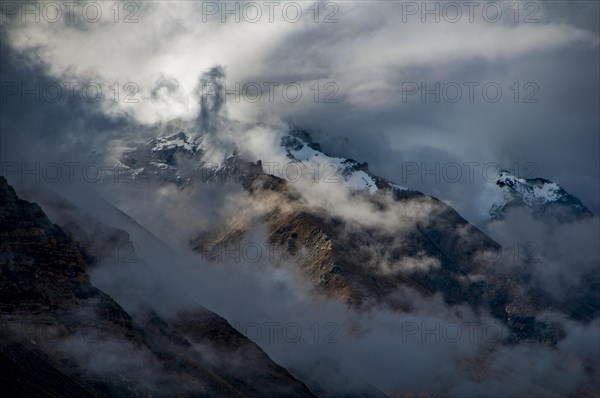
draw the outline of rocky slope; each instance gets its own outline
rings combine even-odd
[[[31,201],[40,205],[44,212],[53,223],[59,226],[70,238],[81,246],[88,266],[92,266],[101,261],[113,261],[122,262],[141,261],[131,240],[129,233],[121,229],[111,227],[93,217],[65,198],[52,190],[41,186],[18,189],[19,196],[25,200]]]
[[[216,263],[223,262],[220,252],[241,246],[246,235],[260,225],[266,230],[265,242],[283,258],[294,264],[316,290],[325,295],[337,297],[358,308],[383,305],[401,311],[411,311],[410,296],[415,293],[427,297],[440,293],[448,305],[464,304],[483,309],[494,317],[503,320],[513,331],[513,341],[530,338],[555,341],[560,333],[535,320],[535,314],[548,306],[544,300],[532,299],[515,276],[505,272],[496,261],[500,246],[460,216],[455,210],[433,197],[402,187],[370,173],[367,165],[354,160],[327,156],[305,130],[293,129],[282,137],[279,151],[283,159],[301,172],[292,175],[263,162],[250,162],[237,155],[235,150],[219,164],[204,162],[204,154],[210,149],[201,137],[195,138],[183,132],[130,146],[123,151],[120,160],[122,178],[154,184],[175,184],[182,189],[208,183],[240,184],[249,194],[224,224],[191,236],[191,247]]]
[[[140,183],[153,189],[174,185],[180,190],[165,190],[171,195],[221,184],[238,186],[233,208],[223,222],[189,236],[190,247],[218,266],[228,261],[223,252],[242,247],[248,237],[258,230],[276,256],[273,267],[290,266],[298,270],[315,292],[345,301],[353,310],[390,308],[400,312],[411,312],[415,297],[441,296],[448,308],[472,307],[476,313],[502,320],[510,332],[504,343],[510,345],[523,341],[539,341],[554,345],[564,336],[560,326],[537,320],[542,311],[556,308],[550,297],[527,289],[527,273],[503,268],[501,247],[440,200],[394,184],[371,173],[365,163],[326,155],[305,130],[293,130],[281,138],[280,159],[305,173],[303,178],[273,170],[265,161],[250,162],[233,149],[219,164],[206,161],[208,143],[183,132],[122,148],[115,175],[119,181]],[[86,210],[58,195],[45,192],[22,191],[30,199],[40,202],[60,228],[53,226],[78,259],[71,262],[80,266],[52,288],[60,288],[74,278],[82,279],[76,287],[70,285],[57,294],[53,308],[19,303],[25,312],[12,316],[19,330],[28,321],[54,338],[31,339],[27,334],[15,333],[7,316],[3,328],[12,333],[3,363],[24,363],[23,369],[34,368],[31,358],[46,358],[38,371],[58,381],[49,388],[70,388],[92,396],[141,394],[168,395],[175,389],[183,395],[263,396],[311,396],[309,390],[219,316],[200,306],[182,313],[157,313],[151,307],[129,314],[88,282],[86,268],[115,254],[115,249],[132,244],[131,231],[157,247],[165,244],[110,204],[93,200]],[[137,359],[127,364],[150,363],[147,369],[100,371],[93,359],[97,351],[84,351],[84,359],[71,357],[63,342],[67,336],[88,336],[91,323],[94,341],[98,340],[97,324],[103,325],[101,349],[111,355],[125,347],[127,355]],[[301,369],[293,369],[319,395],[335,397],[338,391],[328,390]],[[7,253],[21,250],[21,235],[11,230],[8,235],[17,246],[7,248]],[[539,196],[540,188],[513,188],[527,198]],[[507,177],[497,189],[506,190],[524,182]],[[68,329],[55,313],[78,315]],[[589,318],[591,304],[577,299],[584,318]],[[376,388],[365,385],[363,396],[384,396]],[[72,295],[72,291],[94,291],[83,298]],[[51,288],[43,286],[39,297],[50,297]],[[543,192],[560,192],[543,182]],[[507,200],[500,213],[512,206]],[[76,339],[77,351],[81,351],[80,339]],[[65,254],[51,253],[62,260]],[[114,325],[114,317],[124,320]],[[41,323],[40,314],[49,317]],[[25,313],[33,320],[24,321]],[[63,331],[58,339],[55,330]],[[139,259],[142,273],[144,260]]]
[[[48,219],[39,206],[19,199],[4,178],[0,176],[0,304],[2,343],[1,367],[3,392],[13,392],[13,396],[262,396],[313,396],[309,390],[284,369],[274,363],[253,343],[241,336],[236,339],[250,348],[247,357],[238,356],[237,351],[213,360],[197,350],[183,335],[151,311],[132,317],[107,295],[90,284],[82,247]],[[236,334],[233,328],[217,315],[205,310],[207,317],[194,321],[209,329],[202,343],[210,348],[216,345],[214,336]],[[252,372],[222,365],[250,359],[254,365]]]

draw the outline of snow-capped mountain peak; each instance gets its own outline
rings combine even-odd
[[[592,215],[590,211],[586,208],[578,198],[570,194],[559,185],[549,180],[541,178],[524,179],[515,176],[506,170],[501,170],[495,182],[495,198],[489,212],[492,219],[501,219],[508,208],[520,206],[526,208],[535,216],[553,218],[562,221],[568,221]]]
[[[180,186],[186,185],[199,178],[210,182],[216,174],[231,175],[231,168],[238,156],[235,149],[232,156],[226,157],[220,166],[204,160],[205,153],[211,149],[207,141],[182,131],[168,136],[153,138],[143,143],[134,144],[121,152],[118,161],[125,177],[132,180],[151,179],[174,182]],[[330,156],[323,152],[319,144],[313,141],[309,133],[304,130],[294,129],[280,139],[282,154],[292,161],[299,163],[314,173],[310,177],[316,182],[343,184],[352,190],[374,194],[381,190],[406,191],[409,190],[373,174],[369,171],[367,163],[363,163],[347,158]],[[279,174],[275,171],[267,170],[263,168],[263,172],[287,180],[289,176]],[[244,159],[239,159],[243,164]]]
[[[376,193],[379,189],[407,190],[407,188],[394,184],[380,177],[373,175],[369,172],[367,163],[361,163],[351,159],[329,156],[322,151],[319,143],[313,142],[309,133],[304,130],[295,129],[281,139],[281,145],[286,151],[289,158],[301,163],[310,170],[319,170],[322,175],[323,182],[343,182],[353,190],[358,191],[366,191],[370,193]]]

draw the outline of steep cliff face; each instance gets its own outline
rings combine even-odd
[[[13,188],[9,186],[4,178],[0,176],[0,220],[2,275],[1,287],[2,305],[10,309],[10,304],[19,303],[19,299],[40,299],[40,303],[50,305],[54,303],[54,299],[64,297],[73,297],[76,290],[81,287],[91,294],[96,292],[88,288],[89,282],[86,272],[84,259],[79,247],[73,243],[63,231],[49,220],[37,204],[24,201],[18,198]]]
[[[35,187],[29,186],[18,190],[18,194],[22,199],[37,203],[52,222],[57,225],[74,241],[81,246],[87,265],[92,266],[101,261],[141,261],[137,258],[134,245],[128,233],[122,229],[111,227],[91,216],[71,202],[51,189],[40,186]]]
[[[86,269],[86,259],[80,246],[48,219],[39,206],[19,199],[4,178],[0,176],[0,305],[2,342],[3,346],[1,360],[3,391],[14,391],[16,396],[154,396],[314,396],[307,388],[255,346],[252,357],[256,366],[252,373],[240,368],[226,373],[221,365],[229,361],[244,361],[233,354],[217,361],[199,352],[175,329],[151,312],[133,318],[108,296],[90,284]],[[212,322],[219,320],[208,335],[236,333],[229,324],[217,315],[206,311]],[[264,376],[270,383],[252,385],[252,376]],[[242,336],[237,339],[253,345]]]

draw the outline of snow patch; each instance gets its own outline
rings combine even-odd
[[[152,151],[153,152],[168,150],[173,149],[181,149],[193,153],[197,151],[199,147],[200,143],[188,134],[183,132],[182,132],[166,137],[158,137],[151,140],[149,144],[153,144]]]
[[[335,178],[332,173],[332,178],[336,179],[341,177],[353,190],[364,191],[368,191],[373,194],[379,190],[374,179],[368,174],[361,170],[353,170],[348,159],[333,157],[328,156],[312,148],[308,144],[303,144],[298,150],[289,149],[289,153],[297,160],[304,164],[310,170],[325,170],[333,168]]]
[[[357,191],[365,191],[373,194],[377,192],[382,188],[386,188],[399,191],[406,191],[408,189],[399,185],[392,184],[385,180],[372,175],[365,171],[364,165],[350,159],[329,156],[320,151],[318,144],[309,144],[295,137],[287,136],[282,141],[282,147],[286,148],[289,155],[309,170],[315,174],[315,181],[332,182],[343,183],[351,189]]]

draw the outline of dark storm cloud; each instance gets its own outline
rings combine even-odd
[[[43,147],[74,148],[74,153],[100,145],[108,138],[138,136],[157,124],[187,125],[206,110],[196,98],[213,65],[223,65],[228,75],[213,81],[232,89],[236,83],[297,82],[304,85],[303,99],[297,103],[284,102],[279,91],[273,103],[265,99],[256,103],[226,99],[229,116],[251,122],[283,121],[318,130],[326,152],[368,162],[373,172],[403,185],[429,193],[449,202],[470,220],[477,223],[485,217],[487,203],[472,204],[486,189],[482,167],[491,161],[505,168],[536,164],[536,175],[556,181],[578,197],[597,214],[600,209],[599,180],[598,70],[600,66],[598,50],[598,2],[538,2],[537,23],[513,23],[512,3],[501,3],[504,17],[497,23],[490,23],[477,13],[473,24],[463,18],[457,23],[427,21],[421,24],[420,13],[403,20],[403,2],[341,3],[334,23],[315,23],[310,19],[288,24],[277,14],[278,22],[223,24],[218,18],[205,21],[200,5],[181,3],[147,5],[140,10],[139,23],[74,26],[59,24],[45,37],[42,24],[7,24],[2,37],[3,56],[14,47],[19,58],[16,64],[7,56],[3,57],[3,81],[67,81],[72,78],[100,79],[106,86],[117,80],[122,84],[133,79],[140,89],[138,104],[95,102],[22,104],[12,98],[3,107],[2,131],[6,158],[24,148],[39,157]],[[437,83],[455,82],[464,89],[461,100],[453,104],[443,98],[437,103],[430,94],[423,103],[419,94],[403,96],[403,85],[424,83],[429,90]],[[473,182],[466,167],[457,182],[440,170],[448,163],[480,162]],[[492,81],[504,90],[500,102],[492,103],[482,97],[481,87]],[[335,102],[323,102],[325,84],[336,83]],[[464,82],[476,82],[474,102],[470,104]],[[406,176],[407,163],[418,163],[418,174]],[[200,98],[216,105],[223,92]],[[532,89],[539,103],[522,103]],[[321,89],[319,101],[312,101],[314,83]],[[514,103],[514,82],[519,83],[519,102]],[[89,39],[104,51],[90,51]],[[34,149],[30,134],[42,145]],[[526,14],[525,3],[520,3],[521,17]],[[104,52],[111,48],[114,62]],[[113,36],[131,38],[114,42]],[[16,65],[30,65],[28,72]],[[426,171],[438,168],[437,176]],[[204,114],[199,127],[208,120]]]
[[[9,47],[5,33],[0,36],[0,63],[2,91],[2,104],[0,110],[0,159],[5,162],[45,162],[61,158],[76,161],[88,154],[98,141],[104,138],[110,133],[127,126],[127,121],[116,118],[109,118],[97,110],[97,105],[80,97],[70,101],[64,84],[65,80],[59,80],[46,75],[44,65],[25,63],[22,54]],[[53,85],[60,85],[63,93],[55,102],[46,100],[43,93],[44,87],[56,87]],[[48,89],[48,98],[53,98],[53,93]]]

